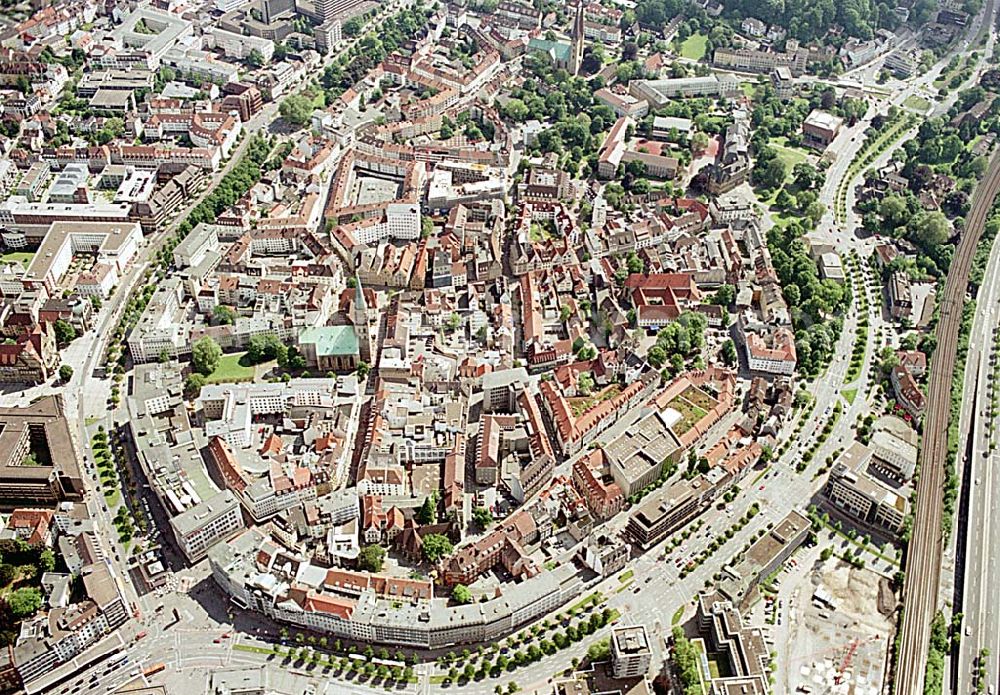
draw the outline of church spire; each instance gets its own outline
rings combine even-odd
[[[571,58],[570,71],[574,76],[578,75],[582,65],[583,59],[585,26],[584,25],[584,0],[577,0],[576,11],[573,28]]]
[[[367,307],[361,282],[358,274],[355,272],[355,288],[354,307],[355,315],[362,315],[367,316]]]
[[[371,335],[368,320],[368,309],[359,275],[355,273],[355,294],[351,314],[351,318],[358,341],[359,347],[359,359],[371,365],[372,353]]]

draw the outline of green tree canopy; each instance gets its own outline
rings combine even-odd
[[[236,313],[231,307],[219,304],[213,309],[213,317],[219,324],[228,325],[234,325],[236,318]]]
[[[193,372],[186,377],[184,385],[184,392],[187,397],[192,399],[197,397],[206,383],[205,376],[197,372]]]
[[[429,534],[423,538],[422,549],[424,560],[430,564],[435,564],[441,559],[451,554],[454,548],[448,537],[441,534]]]
[[[265,61],[263,54],[257,49],[252,49],[247,58],[247,64],[254,68],[259,68],[264,65]]]
[[[287,361],[288,353],[288,348],[280,339],[276,334],[265,334],[252,336],[249,341],[246,356],[247,360],[254,364],[258,364],[275,359],[280,365]]]
[[[15,618],[20,619],[32,616],[38,611],[42,604],[42,595],[39,589],[32,587],[24,587],[14,591],[8,596],[7,601],[8,607],[11,613]]]
[[[309,122],[313,111],[313,104],[312,100],[305,96],[300,94],[294,94],[287,97],[280,105],[279,110],[281,116],[290,123],[297,126],[302,126]]]
[[[381,572],[385,556],[385,549],[379,545],[368,545],[359,552],[358,561],[358,565],[360,569],[370,572]]]
[[[66,345],[68,344],[77,337],[77,331],[70,323],[62,319],[57,319],[54,324],[54,329],[56,340],[59,345]]]
[[[210,337],[206,336],[198,340],[192,347],[192,365],[194,370],[198,373],[206,376],[211,374],[218,366],[221,359],[222,353],[221,349],[216,341]]]
[[[488,528],[493,522],[493,516],[486,507],[477,506],[472,509],[472,518],[482,528]]]
[[[415,514],[415,517],[418,522],[425,525],[437,523],[437,495],[433,493],[427,496],[422,504]]]

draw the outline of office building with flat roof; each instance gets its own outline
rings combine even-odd
[[[700,595],[698,601],[699,628],[709,636],[705,649],[724,658],[728,667],[723,675],[714,677],[707,673],[708,691],[713,695],[765,695],[770,692],[769,677],[770,653],[760,629],[744,625],[740,611],[716,592]]]
[[[704,510],[711,502],[714,496],[714,489],[703,475],[693,479],[677,481],[662,491],[655,493],[630,516],[625,532],[632,540],[643,548],[648,549],[690,521]]]
[[[754,542],[737,565],[724,567],[723,577],[719,584],[719,591],[741,609],[746,609],[756,601],[759,584],[778,569],[808,537],[811,525],[810,520],[800,512],[793,510],[783,519],[763,536]]]
[[[48,504],[65,500],[81,500],[85,491],[77,454],[67,420],[63,414],[63,402],[61,396],[47,396],[27,406],[0,409],[0,502],[3,506],[12,508],[25,504]]]
[[[112,223],[108,222],[77,222],[55,221],[50,227],[22,278],[23,285],[29,289],[44,287],[50,295],[56,294],[60,280],[69,268],[74,257],[84,254],[92,255],[95,259],[90,273],[99,273],[104,281],[97,285],[96,293],[105,298],[136,254],[143,237],[139,222]],[[87,273],[81,273],[81,282]]]
[[[632,80],[629,84],[630,93],[635,97],[647,100],[655,108],[660,108],[675,98],[708,96],[723,97],[735,96],[739,93],[741,84],[739,79],[729,74],[698,77],[676,78],[653,80]]]
[[[868,471],[873,458],[872,448],[855,441],[834,464],[824,489],[825,496],[835,508],[875,530],[887,532],[894,535],[901,531],[908,512],[909,500],[890,482],[873,475]]]
[[[232,537],[245,528],[243,517],[239,501],[231,490],[227,490],[199,503],[169,520],[178,546],[190,562],[197,562],[206,556],[209,550],[214,544]]]
[[[677,461],[683,452],[683,447],[670,427],[669,411],[648,414],[602,447],[608,458],[613,479],[621,489],[625,497],[629,497],[652,483],[659,478],[665,463]]]

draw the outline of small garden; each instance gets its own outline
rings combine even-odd
[[[16,639],[19,625],[21,621],[34,615],[42,607],[43,599],[40,581],[43,574],[56,569],[57,557],[51,549],[40,545],[34,546],[19,539],[0,541],[0,645],[13,644]]]
[[[677,435],[681,435],[689,430],[707,415],[709,409],[714,408],[717,403],[712,397],[695,387],[689,387],[670,402],[667,406],[678,412],[681,416],[681,420],[676,428]]]

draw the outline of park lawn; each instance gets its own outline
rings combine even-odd
[[[787,212],[779,212],[775,211],[770,213],[770,216],[775,226],[783,229],[793,222],[798,221],[798,218]]]
[[[618,578],[619,581],[623,583],[631,579],[634,575],[634,571],[630,569],[621,574]]]
[[[910,95],[904,100],[903,105],[904,107],[915,111],[921,114],[925,114],[931,105],[928,100],[918,95]]]
[[[787,146],[773,141],[771,145],[775,150],[779,158],[785,162],[787,170],[785,183],[790,182],[793,178],[792,170],[796,164],[809,161],[809,157],[803,150]]]
[[[19,262],[25,266],[29,265],[34,257],[34,252],[25,252],[9,252],[0,254],[0,264]]]
[[[245,366],[241,361],[246,353],[242,352],[240,353],[226,354],[222,356],[218,365],[214,371],[206,377],[206,383],[212,383],[242,382],[254,380],[255,370],[253,366]]]
[[[682,57],[692,60],[701,60],[706,53],[708,37],[700,33],[695,33],[688,37],[681,45],[680,50]]]

